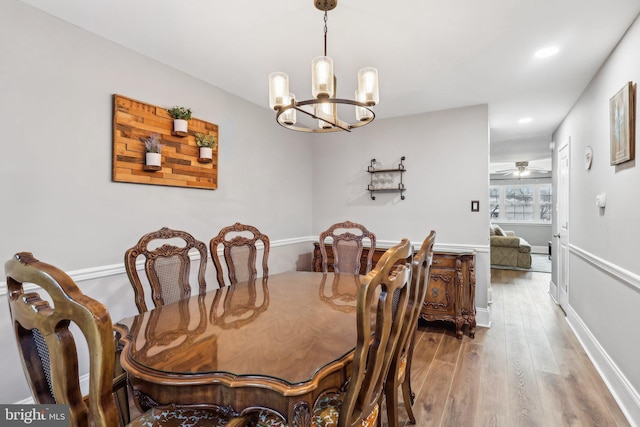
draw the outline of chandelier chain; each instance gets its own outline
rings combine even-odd
[[[327,4],[325,1],[324,20],[324,56],[327,56],[327,34],[328,30],[327,25],[328,18],[327,9]]]

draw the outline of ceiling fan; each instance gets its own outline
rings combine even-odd
[[[529,176],[532,172],[535,174],[546,174],[550,172],[550,170],[542,168],[529,166],[529,161],[519,161],[515,163],[515,168],[508,169],[496,171],[495,174],[498,174],[508,176],[510,175],[519,179]]]

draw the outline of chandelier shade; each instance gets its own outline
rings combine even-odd
[[[269,106],[276,111],[276,120],[281,126],[293,130],[307,132],[318,132],[351,131],[351,129],[363,126],[374,120],[375,114],[371,108],[379,103],[378,74],[377,69],[369,67],[361,69],[357,76],[357,88],[354,100],[337,98],[336,78],[334,72],[333,60],[327,56],[327,11],[334,9],[337,5],[337,0],[314,0],[314,6],[324,12],[324,55],[316,57],[312,60],[311,67],[312,86],[311,91],[312,99],[301,101],[297,100],[294,95],[289,92],[289,78],[287,74],[280,72],[274,72],[269,75]],[[339,118],[348,116],[353,118],[349,121]],[[303,117],[297,116],[296,112],[301,112]],[[302,122],[298,120],[304,117],[308,118]]]
[[[329,97],[334,97],[335,89],[334,84],[333,61],[330,57],[324,56],[320,56],[313,59],[312,64],[312,96],[316,98]]]
[[[282,119],[283,123],[290,126],[291,125],[295,125],[296,123],[296,110],[294,109],[287,109],[287,110],[283,112]],[[295,95],[290,93],[286,98],[285,101],[285,105],[287,105],[291,103],[291,101],[295,100]]]
[[[362,102],[363,102],[370,106],[376,105],[379,101],[378,78],[378,74],[377,69],[369,67],[359,70],[358,75],[358,90],[362,97]]]
[[[287,74],[280,72],[275,72],[270,74],[269,79],[269,90],[270,108],[275,109],[285,106],[289,103],[286,99],[289,93],[289,79]]]
[[[371,111],[364,107],[356,106],[356,119],[359,121],[366,121],[370,119],[371,117]],[[361,103],[365,103],[365,101],[364,96],[362,96],[360,91],[356,89],[355,94],[355,100]]]

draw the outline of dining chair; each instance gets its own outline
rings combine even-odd
[[[420,249],[413,259],[411,267],[412,273],[409,301],[399,340],[385,384],[385,392],[388,427],[398,427],[398,387],[402,386],[403,400],[411,424],[415,424],[415,418],[412,408],[415,396],[411,388],[410,374],[415,336],[422,306],[425,298],[429,279],[429,273],[433,256],[433,246],[435,241],[436,233],[433,229],[423,242]]]
[[[405,260],[413,255],[413,248],[408,239],[403,239],[400,243],[387,250],[379,260],[373,270],[363,277],[357,295],[357,337],[350,377],[346,384],[339,390],[330,390],[322,393],[315,401],[310,416],[310,425],[314,427],[374,427],[378,419],[384,384],[406,317],[412,271]],[[245,410],[241,413],[258,425],[283,427],[287,425],[283,417],[272,409],[264,408],[256,408],[252,410]]]
[[[259,231],[256,227],[235,222],[235,224],[222,228],[216,237],[210,240],[210,251],[217,274],[218,283],[220,287],[258,278],[258,272],[256,263],[257,255],[257,243],[261,241],[263,248],[262,264],[262,278],[268,278],[268,260],[270,245],[269,237]],[[218,252],[220,248],[227,268],[227,276],[226,281]]]
[[[183,299],[191,296],[191,288],[189,279],[191,262],[190,252],[197,249],[200,259],[197,279],[199,295],[206,293],[205,271],[207,262],[207,249],[205,244],[197,240],[190,234],[186,232],[163,227],[159,230],[148,233],[141,237],[137,244],[126,251],[124,256],[126,272],[134,290],[136,305],[140,313],[148,311],[143,283],[138,273],[137,262],[140,257],[144,257],[144,269],[147,281],[151,291],[151,299],[156,307]]]
[[[367,262],[364,274],[368,273],[372,267],[373,255],[375,251],[376,239],[375,234],[367,230],[363,225],[348,221],[334,224],[326,230],[321,233],[319,237],[319,243],[322,259],[322,272],[329,272],[329,264],[327,251],[324,243],[331,237],[332,241],[333,271],[339,273],[347,273],[360,274],[361,258],[364,249],[363,244],[364,239],[369,239],[369,246],[367,249]]]
[[[114,427],[124,424],[114,396],[114,372],[116,350],[113,327],[109,313],[104,305],[84,294],[67,274],[54,266],[39,261],[31,253],[21,252],[5,263],[5,271],[11,320],[24,372],[35,402],[39,404],[63,404],[69,406],[70,426]],[[130,426],[181,426],[186,419],[197,420],[198,425],[226,426],[230,427],[243,426],[247,423],[227,408],[214,405],[198,405],[181,407],[170,405],[152,409],[130,422]],[[78,368],[78,354],[76,344],[80,338],[88,347],[89,371],[88,396],[82,397]],[[43,299],[38,292],[24,292],[24,283],[37,285],[45,294]]]

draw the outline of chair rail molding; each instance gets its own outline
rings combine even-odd
[[[76,283],[96,279],[126,274],[124,263],[106,265],[86,268],[66,272]],[[304,236],[299,237],[275,240],[270,243],[271,248],[283,247],[291,245],[318,242],[318,236]],[[456,244],[436,244],[433,250],[451,250],[455,249],[472,250],[476,250],[476,252],[489,252],[489,246],[480,246]],[[0,281],[0,296],[5,296],[7,292],[6,280]],[[384,247],[390,247],[397,243],[396,241],[379,241],[377,246]],[[39,289],[36,285],[24,285],[25,291],[31,291]],[[140,260],[136,265],[137,269],[140,270],[144,268],[144,261]],[[200,258],[198,254],[192,254],[189,258],[193,261],[198,261]],[[415,246],[419,246],[422,242],[411,242]],[[218,256],[222,256],[222,251],[218,251]],[[260,249],[262,244],[256,246]],[[640,279],[636,282],[640,283]]]
[[[640,276],[603,259],[584,250],[574,245],[569,244],[569,252],[586,261],[593,266],[609,274],[621,282],[634,289],[640,293]]]
[[[65,272],[77,283],[85,281],[126,274],[124,263],[115,264],[93,267],[69,271]],[[271,242],[271,247],[283,247],[303,243],[309,243],[318,239],[313,236],[307,236],[305,237],[283,239]],[[7,285],[5,280],[0,281],[0,297],[7,295]],[[24,291],[31,291],[39,289],[37,285],[25,284]],[[136,264],[136,268],[141,271],[144,267],[144,260],[139,260]],[[199,261],[200,257],[198,253],[190,254],[191,261]],[[222,251],[218,251],[218,256],[222,255]],[[258,246],[259,250],[262,246],[261,244]]]

